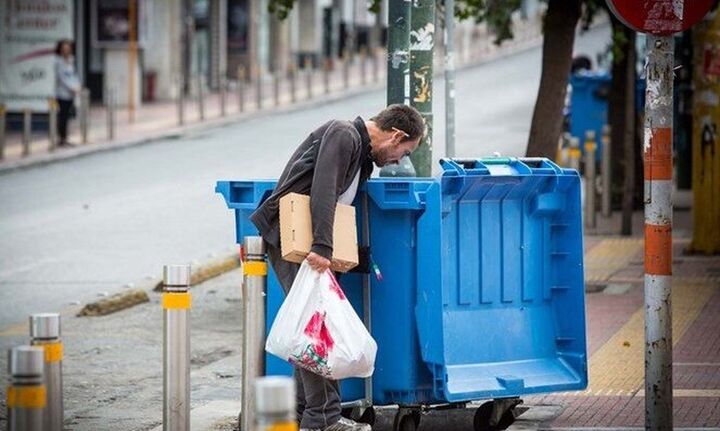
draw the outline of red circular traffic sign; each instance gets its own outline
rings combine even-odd
[[[679,32],[685,31],[700,21],[710,9],[714,0],[607,0],[608,5],[616,17],[627,26],[636,31],[656,35],[668,35]]]

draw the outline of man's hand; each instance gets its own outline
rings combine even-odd
[[[313,252],[311,252],[307,255],[306,259],[310,266],[316,271],[320,273],[323,273],[330,267],[331,261]]]

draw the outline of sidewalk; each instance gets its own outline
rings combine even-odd
[[[588,329],[589,387],[585,392],[556,394],[525,398],[525,405],[534,408],[558,407],[558,416],[541,421],[540,428],[614,427],[621,429],[644,426],[644,362],[643,239],[640,235],[627,238],[601,236],[586,237],[586,242],[591,244],[585,260],[587,284],[594,286],[594,293],[588,293],[586,304]],[[683,254],[691,238],[690,211],[679,211],[674,214],[673,242],[673,331],[674,427],[720,427],[720,309],[720,256],[707,257]],[[635,213],[634,232],[641,233],[642,213]]]
[[[230,82],[225,105],[225,115],[221,115],[221,98],[218,92],[205,94],[204,103],[204,119],[201,119],[196,88],[184,102],[184,120],[182,126],[179,121],[177,100],[142,104],[136,111],[132,123],[128,109],[118,108],[115,113],[114,139],[109,139],[108,114],[105,106],[97,105],[91,107],[89,118],[88,142],[83,145],[77,119],[71,121],[69,139],[76,147],[68,149],[60,149],[50,152],[47,132],[34,133],[31,138],[29,156],[23,157],[22,133],[17,131],[7,133],[4,159],[0,160],[0,172],[56,161],[90,153],[140,144],[167,137],[178,136],[197,128],[221,125],[241,121],[276,110],[292,110],[306,108],[310,105],[343,98],[360,92],[377,89],[384,86],[387,73],[387,54],[383,51],[367,57],[358,56],[351,60],[346,67],[341,61],[336,61],[334,69],[326,73],[318,69],[310,71],[299,70],[294,81],[294,98],[291,80],[286,76],[280,77],[276,83],[272,76],[267,76],[260,86],[260,107],[258,103],[258,86],[254,83],[243,85],[242,110],[238,82]],[[542,40],[539,24],[533,20],[516,22],[515,39],[504,43],[499,48],[493,44],[491,37],[483,27],[474,30],[469,46],[461,47],[456,54],[456,65],[458,69],[472,67],[497,58],[538,46]],[[444,65],[442,47],[436,49],[434,70],[439,76],[443,71]]]

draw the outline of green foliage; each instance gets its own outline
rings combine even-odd
[[[268,7],[269,12],[276,15],[281,21],[287,18],[292,10],[295,0],[269,0]]]

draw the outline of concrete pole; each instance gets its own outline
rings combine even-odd
[[[644,286],[645,310],[645,429],[658,430],[673,430],[672,373],[672,320],[671,297],[672,263],[672,206],[671,193],[672,189],[673,91],[674,41],[673,36],[661,37],[647,35],[648,60],[646,66],[647,83],[644,140],[645,226],[645,279]]]
[[[57,131],[58,109],[57,101],[53,98],[48,98],[48,123],[49,151],[53,151],[57,148],[58,140]]]
[[[32,111],[26,107],[23,111],[23,123],[22,146],[22,156],[26,157],[30,155],[30,138],[32,135]]]
[[[267,271],[267,264],[265,260],[265,246],[262,237],[245,237],[243,245],[246,256],[243,266],[244,277],[242,286],[243,310],[242,382],[241,409],[241,430],[253,430],[256,424],[253,412],[256,401],[256,394],[253,388],[253,383],[257,377],[264,375],[265,369],[264,347],[265,343],[265,320],[266,306],[265,302]]]
[[[5,155],[6,137],[6,109],[4,104],[0,103],[0,160],[3,160]]]
[[[586,189],[585,200],[585,206],[586,226],[592,228],[596,228],[596,190],[595,186],[596,178],[596,149],[597,145],[595,141],[595,131],[586,131],[585,154],[585,185]]]
[[[611,151],[611,129],[609,125],[604,125],[602,131],[601,143],[602,145],[601,166],[602,188],[602,195],[601,199],[602,215],[607,218],[611,216],[611,186],[612,182]]]
[[[18,346],[9,351],[9,362],[10,384],[7,390],[7,400],[9,431],[43,431],[44,411],[46,407],[47,399],[46,388],[43,382],[44,368],[44,351],[41,347],[27,346]]]
[[[60,338],[60,315],[56,313],[42,313],[29,316],[31,345],[44,348],[44,382],[47,393],[47,403],[44,414],[44,431],[62,431],[64,415],[63,400],[62,364],[63,356],[63,344]]]
[[[445,0],[445,68],[444,72],[445,78],[445,98],[446,138],[446,153],[447,157],[455,157],[456,153],[455,144],[455,73],[454,12],[454,0]]]
[[[255,412],[257,423],[257,427],[252,429],[259,431],[272,431],[276,430],[293,431],[297,431],[296,410],[295,400],[296,398],[296,389],[294,379],[284,376],[272,376],[270,377],[258,377],[254,383],[256,396]]]
[[[191,265],[165,265],[163,271],[164,292],[162,298],[162,304],[164,311],[164,343],[163,347],[164,361],[164,392],[163,427],[164,431],[190,431],[190,345],[189,312],[191,305],[191,295],[188,291],[191,275]]]
[[[435,10],[435,0],[415,0],[412,7],[411,18],[410,47],[410,57],[411,104],[419,111],[425,121],[426,129],[426,135],[418,149],[410,156],[418,176],[429,177],[432,171],[433,115],[432,111],[433,91],[433,61]]]

